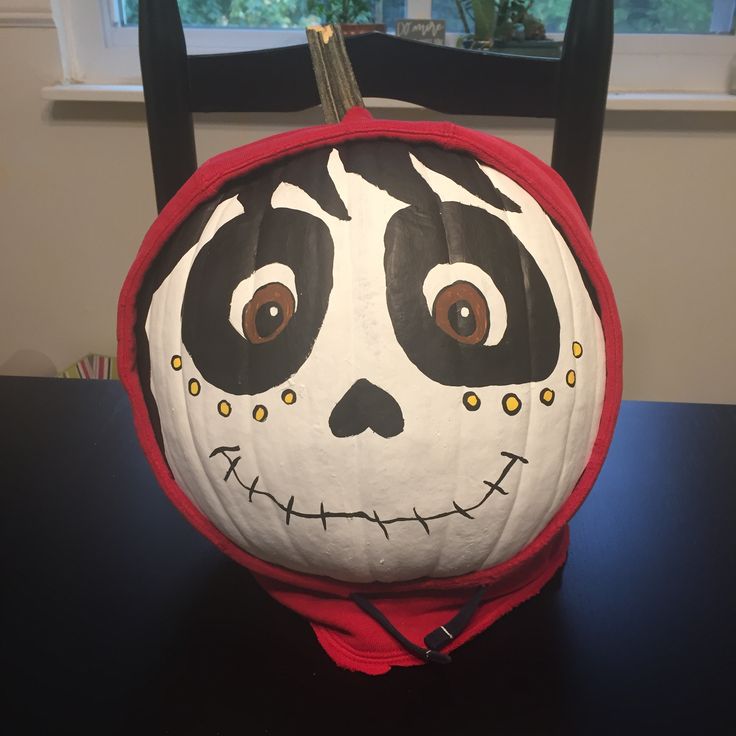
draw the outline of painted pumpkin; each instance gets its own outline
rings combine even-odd
[[[477,589],[473,626],[441,644],[449,651],[541,586],[565,559],[567,521],[590,489],[610,441],[620,398],[620,332],[613,298],[586,225],[569,191],[550,168],[509,143],[448,125],[376,121],[356,109],[340,124],[285,134],[223,154],[204,165],[168,205],[149,232],[125,284],[120,305],[120,370],[132,399],[142,443],[164,489],[191,521],[229,554],[251,569],[272,595],[308,617],[329,654],[341,665],[374,673],[422,659],[377,623],[377,611],[415,638],[445,623]]]

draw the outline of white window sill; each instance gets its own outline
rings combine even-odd
[[[736,95],[712,93],[637,92],[633,93],[619,92],[611,92],[608,96],[607,109],[629,111],[700,111],[704,112],[723,111],[736,111]],[[143,103],[143,88],[139,85],[58,84],[42,88],[42,97],[47,100],[58,101],[116,102]],[[370,108],[402,108],[419,107],[412,104],[394,100],[370,99],[365,100]]]

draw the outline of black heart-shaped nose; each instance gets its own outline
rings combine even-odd
[[[332,432],[336,437],[345,437],[358,435],[369,428],[382,437],[389,438],[397,435],[403,431],[404,427],[403,415],[397,402],[389,393],[365,379],[359,379],[348,390],[333,409],[329,418],[329,425]]]

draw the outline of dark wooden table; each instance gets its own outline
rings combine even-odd
[[[3,733],[159,733],[176,734],[335,733],[708,734],[736,734],[734,687],[736,668],[736,407],[625,402],[610,455],[597,485],[572,524],[571,553],[563,575],[454,655],[452,665],[397,669],[378,679],[338,670],[321,650],[306,623],[268,598],[245,570],[226,558],[184,521],[158,488],[137,444],[126,397],[117,382],[1,378],[2,513],[0,524]]]

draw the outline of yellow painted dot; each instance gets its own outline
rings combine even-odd
[[[199,381],[193,378],[189,380],[188,387],[189,393],[193,396],[199,395],[201,388]]]
[[[174,355],[171,359],[171,367],[176,371],[181,370],[182,366],[182,358],[178,355]]]
[[[254,409],[252,414],[254,419],[259,422],[263,422],[267,419],[268,411],[266,407],[262,405],[256,405]]]
[[[566,382],[569,387],[574,387],[576,382],[576,374],[574,370],[569,370],[566,375]]]
[[[552,389],[546,388],[541,391],[540,396],[540,400],[544,405],[549,406],[553,403],[555,397],[555,393]]]
[[[580,358],[583,353],[583,347],[579,342],[575,341],[572,344],[572,353],[575,358]]]
[[[522,405],[521,401],[517,395],[511,393],[505,395],[502,400],[502,405],[506,413],[512,416],[517,414],[521,409]]]
[[[295,403],[297,399],[296,393],[292,389],[287,389],[282,392],[281,397],[283,402],[288,405],[291,405]]]
[[[224,417],[228,417],[231,413],[232,409],[231,404],[225,400],[221,400],[218,404],[218,411],[220,415]]]
[[[468,411],[475,411],[479,409],[481,404],[481,401],[477,394],[471,391],[468,391],[463,396],[463,403]]]

